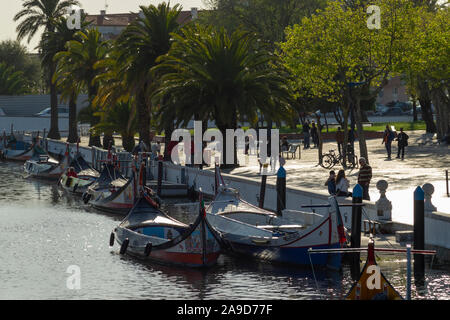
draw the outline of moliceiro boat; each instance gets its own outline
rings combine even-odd
[[[111,234],[110,245],[113,246],[115,240],[120,246],[120,254],[127,254],[159,263],[191,267],[208,267],[216,263],[221,251],[220,239],[215,234],[206,219],[206,213],[202,199],[199,213],[195,221],[190,226],[167,215],[159,209],[159,205],[152,196],[155,196],[151,189],[140,186],[140,195],[127,216]]]
[[[24,171],[31,177],[46,179],[59,179],[65,168],[65,164],[68,160],[59,162],[59,161],[49,156],[46,151],[40,147],[38,142],[38,138],[37,138],[35,145],[33,149],[33,154],[32,158],[26,161],[24,165]],[[66,149],[66,157],[69,155]]]
[[[345,242],[345,234],[339,209],[335,197],[329,197],[330,210],[324,217],[313,213],[297,211],[291,212],[285,216],[278,216],[274,213],[255,206],[240,198],[239,192],[235,189],[219,184],[218,193],[207,209],[207,221],[221,238],[229,251],[267,261],[309,266],[311,264],[322,266],[326,266],[336,269],[341,268],[341,257],[340,253],[332,254],[323,254],[310,257],[308,253],[308,248],[340,248]],[[221,181],[218,177],[216,171],[216,180]]]
[[[91,167],[84,159],[80,153],[77,153],[74,158],[70,160],[68,152],[66,152],[66,158],[69,163],[66,169],[73,168],[74,174],[69,175],[68,170],[64,170],[60,178],[59,182],[59,186],[64,190],[70,193],[78,195],[82,195],[86,191],[88,187],[94,183],[100,175],[98,171]]]
[[[108,162],[103,165],[103,168],[98,179],[91,185],[87,189],[83,196],[83,201],[90,204],[97,209],[114,213],[126,214],[133,206],[135,195],[135,174],[128,180],[121,174],[115,164]]]
[[[7,160],[26,161],[30,159],[33,155],[33,150],[34,144],[31,144],[22,140],[18,140],[12,133],[8,138],[4,132],[2,142],[0,145],[0,149],[2,153],[2,158]]]

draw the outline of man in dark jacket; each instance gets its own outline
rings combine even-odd
[[[398,135],[396,140],[398,141],[398,151],[397,158],[400,158],[400,152],[401,154],[401,158],[403,161],[404,157],[405,148],[408,144],[408,140],[409,136],[404,132],[403,133],[403,128],[400,128],[400,132]]]
[[[303,130],[304,145],[304,149],[310,148],[310,127],[308,122],[305,122],[303,125]]]
[[[360,184],[363,189],[363,199],[368,200],[370,200],[369,191],[369,187],[372,176],[372,169],[367,163],[366,159],[363,157],[359,158],[360,170],[358,174],[358,184]]]

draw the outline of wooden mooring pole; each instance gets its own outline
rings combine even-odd
[[[425,213],[424,206],[424,191],[419,185],[414,192],[414,250],[424,250],[424,217]],[[425,265],[424,256],[420,254],[414,254],[414,276],[416,284],[423,285],[424,277],[424,273]]]
[[[263,208],[264,206],[265,195],[267,178],[267,164],[263,164],[263,169],[261,173],[261,183],[260,187],[259,204],[259,208]]]
[[[158,162],[158,172],[157,189],[157,193],[158,197],[161,197],[162,181],[163,167],[163,163],[160,159]]]
[[[286,171],[283,166],[280,166],[277,173],[276,187],[277,201],[277,215],[281,216],[282,214],[282,209],[283,211],[286,207]]]
[[[360,248],[361,244],[361,226],[362,206],[352,206],[352,215],[351,238],[351,248]],[[360,277],[360,253],[356,252],[351,254],[351,274],[353,279],[356,280]],[[361,204],[363,196],[363,190],[360,184],[356,184],[353,190],[352,197],[352,204]]]
[[[447,169],[446,172],[446,189],[447,197],[450,197],[449,188],[449,174]]]

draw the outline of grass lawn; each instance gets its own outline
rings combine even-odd
[[[398,132],[401,127],[405,131],[422,130],[426,130],[426,125],[424,121],[418,121],[416,122],[389,122],[375,123],[371,126],[364,126],[364,131],[384,131],[387,124],[391,126],[394,126]],[[279,132],[280,134],[289,133],[302,133],[302,125],[297,125],[297,130],[285,126],[281,127]],[[334,125],[330,126],[328,132],[336,132],[338,127]],[[192,137],[194,134],[194,130],[192,129],[188,131],[190,131]],[[325,125],[324,126],[322,132],[327,132]],[[244,131],[250,128],[248,127],[242,127]],[[163,136],[165,136],[164,132],[157,134]],[[138,136],[137,132],[135,136]]]
[[[418,121],[416,122],[391,122],[375,123],[371,126],[365,126],[363,131],[384,131],[385,129],[386,125],[394,126],[398,132],[401,127],[405,131],[422,130],[426,130],[426,125],[424,121]],[[283,127],[280,129],[280,133],[302,133],[302,125],[297,125],[297,129],[295,130],[289,127]],[[330,126],[328,132],[336,132],[338,128],[334,126]],[[324,126],[322,132],[327,132],[325,125]]]

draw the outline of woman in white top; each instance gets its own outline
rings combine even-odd
[[[349,181],[345,176],[345,171],[341,169],[338,173],[336,177],[336,195],[338,196],[342,196],[347,197],[352,196],[352,193],[348,191],[349,187]]]

